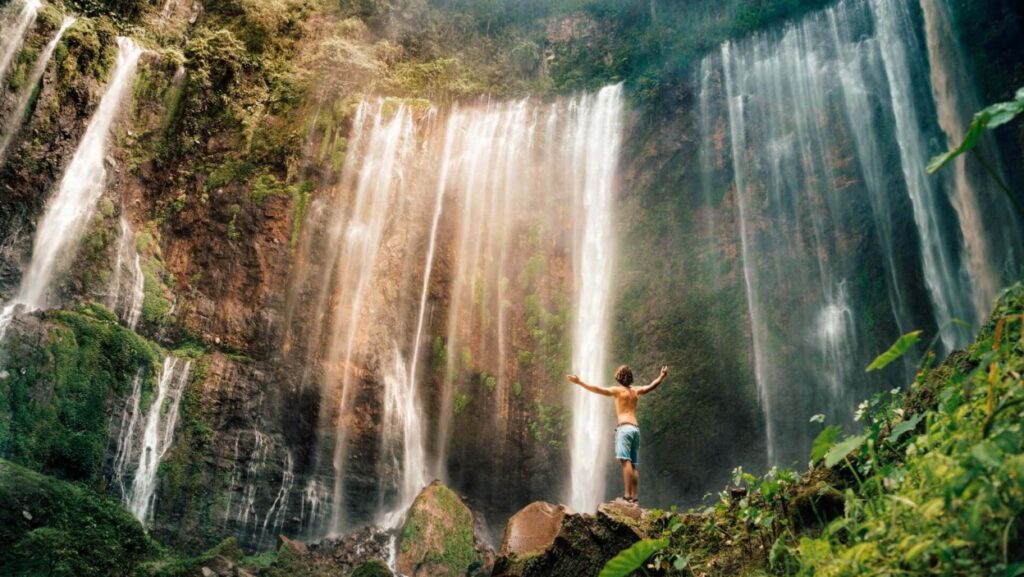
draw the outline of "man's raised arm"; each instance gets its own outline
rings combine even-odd
[[[658,377],[648,385],[643,387],[638,388],[637,393],[640,395],[644,395],[654,390],[662,383],[666,376],[668,372],[668,366],[663,366],[660,373]]]
[[[591,385],[584,382],[576,375],[568,375],[567,378],[571,383],[577,384],[589,391],[604,396],[613,396],[613,393],[609,390],[604,388]]]

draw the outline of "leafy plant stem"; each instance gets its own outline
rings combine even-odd
[[[987,160],[976,148],[972,152],[993,179],[1003,191],[1020,214],[1024,217],[1024,207]]]
[[[1009,519],[1003,530],[1002,539],[1002,546],[1003,564],[1008,565],[1008,546],[1009,534],[1012,527],[1018,516],[1021,514],[1022,510],[1018,509]]]

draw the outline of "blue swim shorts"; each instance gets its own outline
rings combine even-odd
[[[629,460],[634,466],[638,466],[638,456],[640,444],[640,431],[637,426],[630,424],[625,424],[620,426],[616,429],[615,440],[615,448],[616,458],[621,461],[625,460]]]

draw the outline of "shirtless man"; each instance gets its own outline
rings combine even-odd
[[[647,394],[657,388],[667,376],[668,366],[663,366],[658,377],[647,386],[632,388],[633,374],[628,365],[622,365],[616,371],[614,377],[618,385],[607,388],[591,385],[584,382],[576,375],[568,375],[567,379],[589,391],[601,395],[614,397],[618,423],[616,430],[615,443],[616,458],[621,462],[625,489],[625,500],[637,505],[639,476],[638,469],[638,454],[640,442],[640,434],[636,412],[639,396]]]

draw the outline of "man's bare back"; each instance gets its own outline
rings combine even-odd
[[[610,388],[614,396],[618,425],[627,424],[638,425],[636,414],[637,407],[640,393],[628,387],[624,387],[619,384]]]

